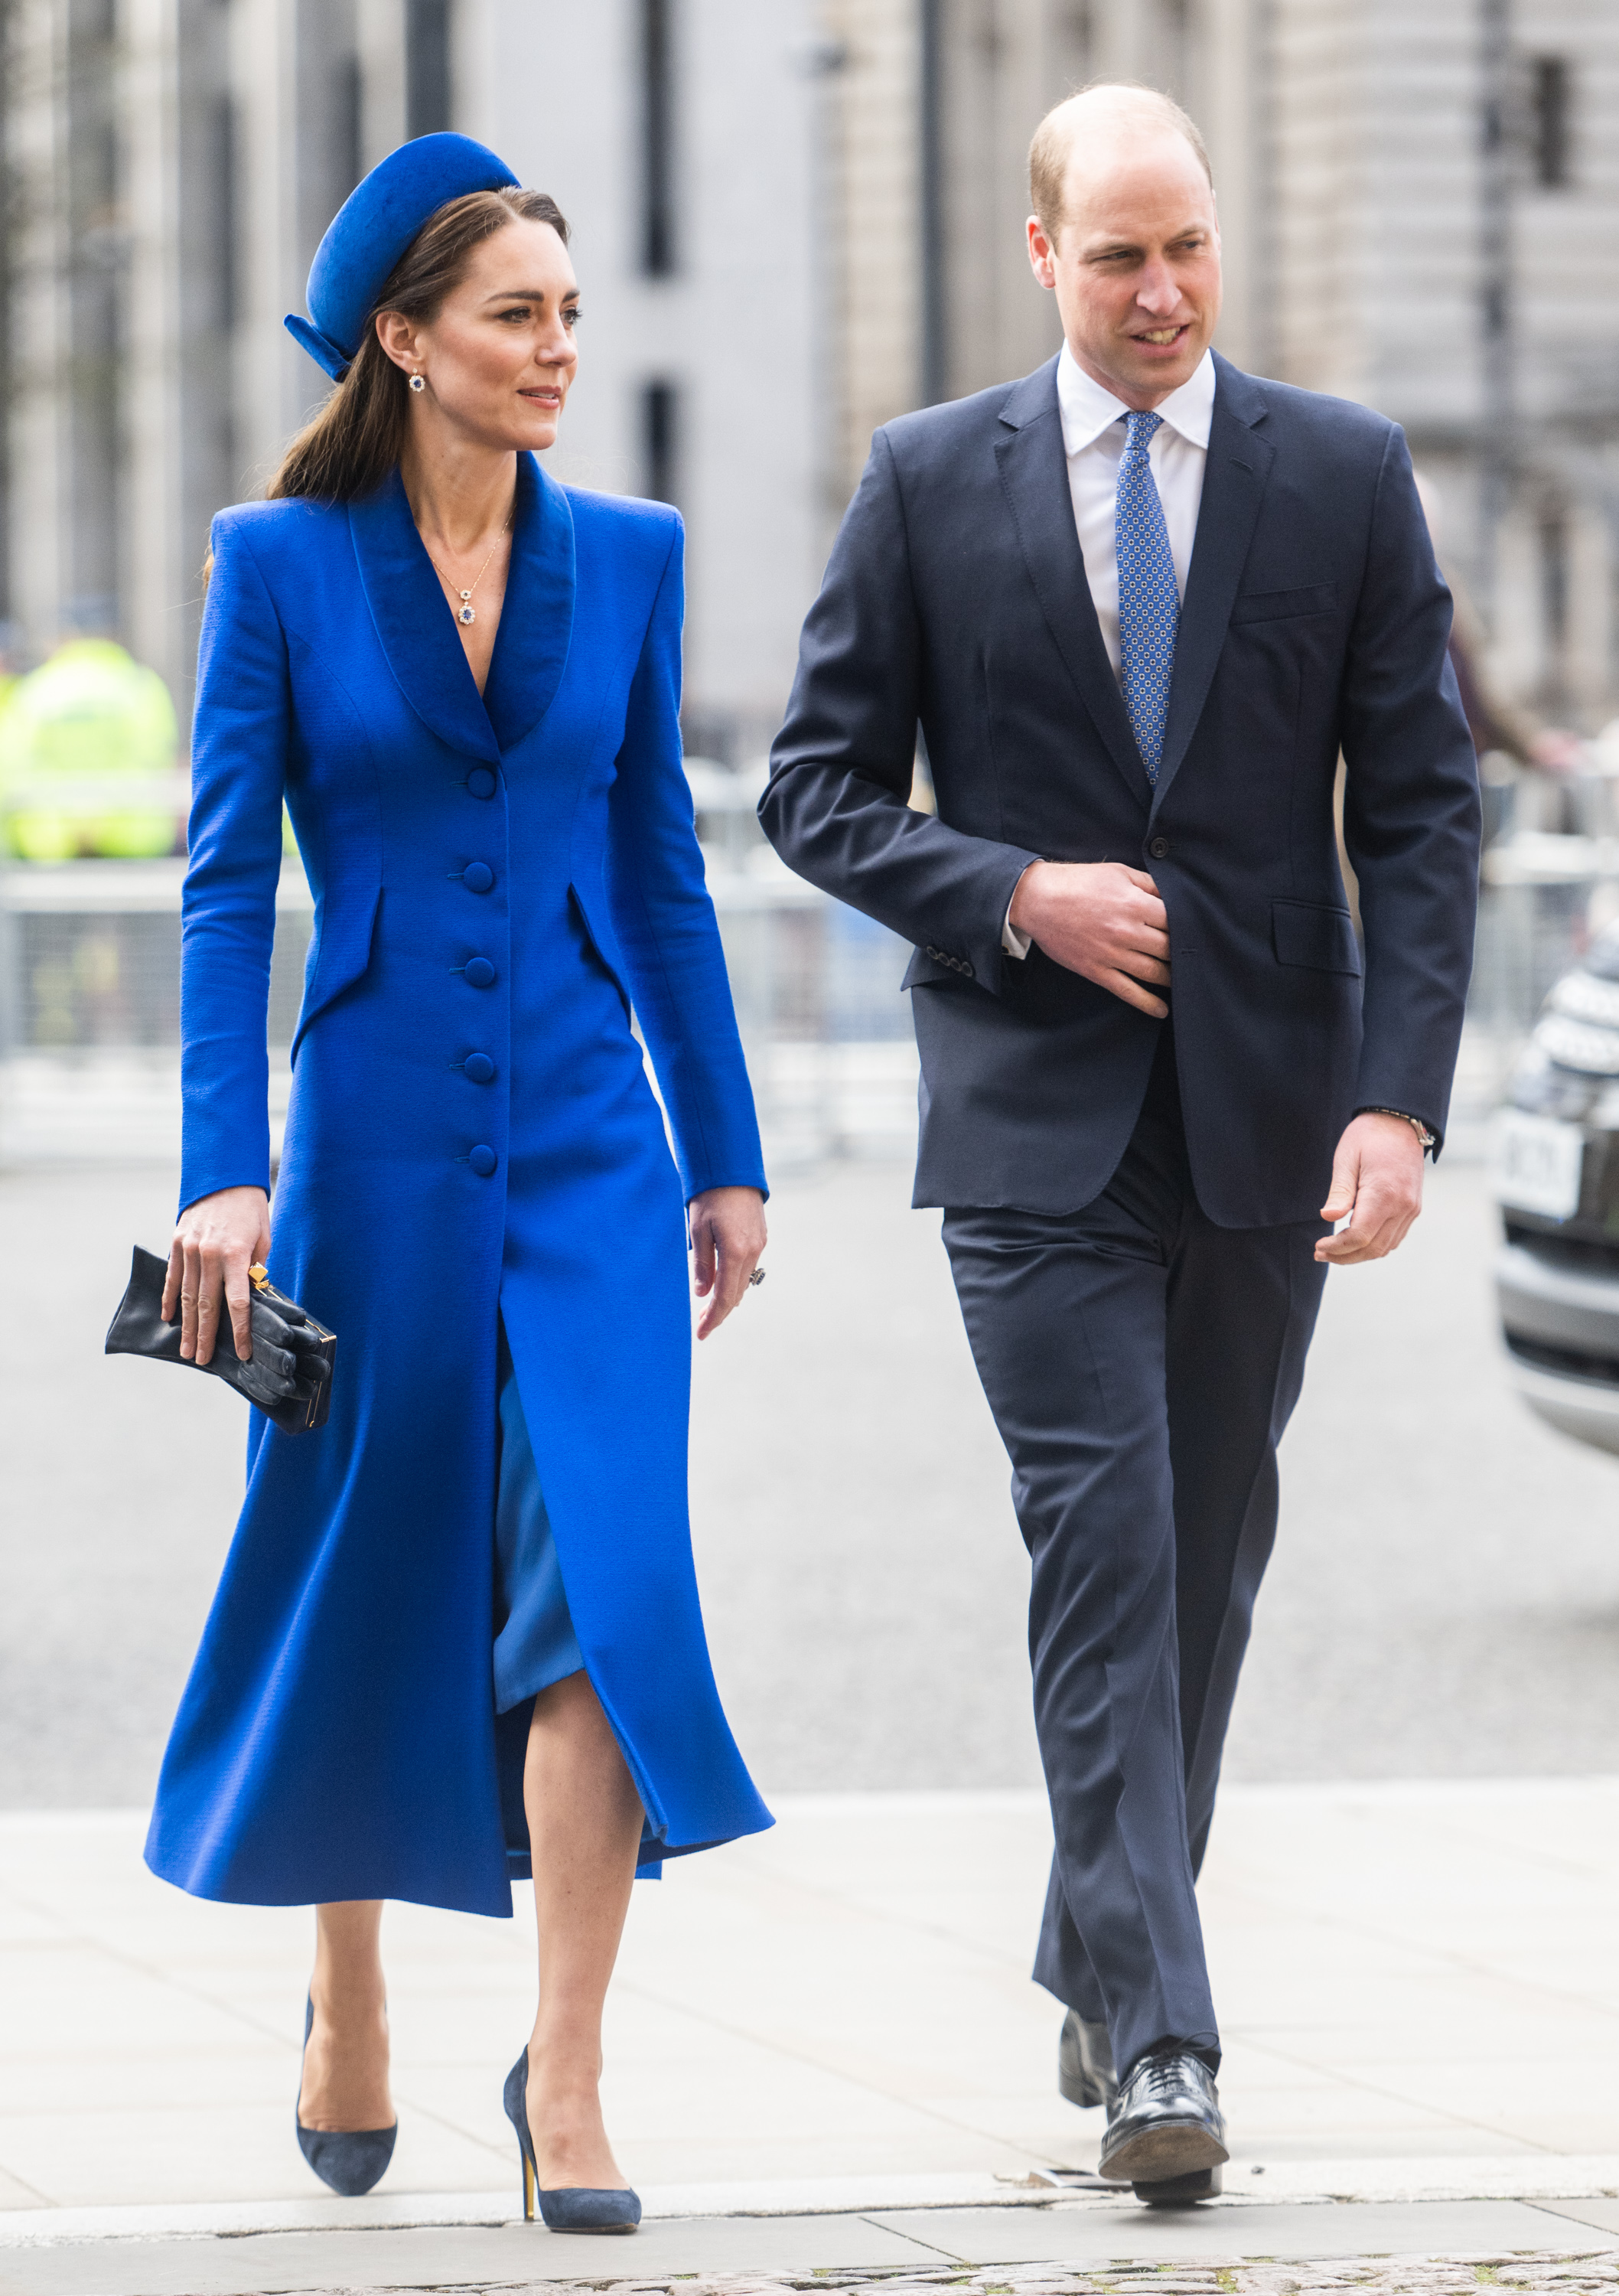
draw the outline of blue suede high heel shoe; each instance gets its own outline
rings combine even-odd
[[[641,2219],[641,2202],[634,2190],[584,2187],[543,2189],[538,2185],[537,2162],[527,2112],[527,2053],[526,2048],[505,2080],[503,2106],[517,2133],[521,2157],[525,2222],[535,2220],[536,2201],[543,2222],[552,2232],[616,2234],[634,2232]]]
[[[330,2188],[342,2196],[356,2197],[368,2194],[380,2179],[391,2161],[397,2133],[397,2122],[386,2128],[369,2131],[329,2131],[307,2128],[294,2108],[298,2145],[308,2165]],[[306,2051],[313,2023],[313,2003],[307,1997],[304,2041]],[[301,2077],[298,2107],[301,2108]]]

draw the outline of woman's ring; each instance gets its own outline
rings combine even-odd
[[[755,1269],[748,1278],[748,1284],[750,1288],[764,1283],[766,1272],[764,1267],[760,1267]]]

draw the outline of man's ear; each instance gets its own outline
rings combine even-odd
[[[1035,276],[1043,287],[1051,291],[1055,286],[1055,248],[1038,216],[1031,216],[1026,218],[1026,231],[1029,259]]]

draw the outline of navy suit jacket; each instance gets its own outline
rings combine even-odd
[[[1126,863],[1151,872],[1170,915],[1174,1036],[1192,1176],[1201,1206],[1216,1223],[1240,1228],[1313,1219],[1326,1194],[1336,1140],[1357,1107],[1382,1104],[1417,1114],[1443,1135],[1471,962],[1480,835],[1476,756],[1445,652],[1451,615],[1399,428],[1371,410],[1250,377],[1221,358],[1198,524],[1182,614],[1161,772],[1149,783],[1091,600],[1071,506],[1052,361],[1025,380],[899,419],[880,430],[803,634],[799,667],[760,814],[767,834],[793,869],[917,945],[908,973],[922,1068],[917,1204],[1073,1210],[1105,1187],[1135,1125],[1161,1024],[1034,950],[1021,963],[1002,951],[1002,925],[1018,876],[1032,859]],[[1337,862],[1333,794],[1339,751],[1347,763],[1344,839],[1359,882],[1365,972]],[[908,808],[919,720],[936,791],[937,817]]]

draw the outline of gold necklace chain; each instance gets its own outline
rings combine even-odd
[[[477,616],[471,599],[496,551],[511,529],[511,520],[509,515],[470,588],[462,588],[453,583],[444,574],[423,541],[423,547],[437,575],[446,589],[459,597],[461,603],[456,612],[456,619],[462,627],[470,627],[475,623]]]

